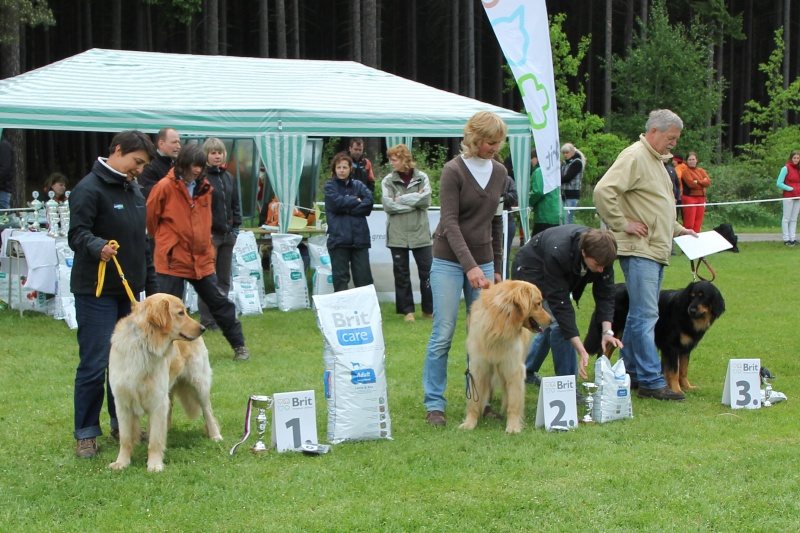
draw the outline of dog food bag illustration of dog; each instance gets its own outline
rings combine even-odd
[[[334,444],[349,441],[380,439],[391,439],[391,420],[389,412],[385,371],[385,350],[380,309],[374,285],[357,288],[326,295],[313,295],[318,324],[324,338],[324,382],[328,416],[328,440]]]

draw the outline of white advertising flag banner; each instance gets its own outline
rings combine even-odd
[[[482,4],[519,88],[530,123],[544,180],[544,193],[560,186],[560,148],[554,79],[547,13],[545,0],[483,0]]]

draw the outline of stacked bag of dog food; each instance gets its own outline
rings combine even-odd
[[[349,441],[377,439],[391,439],[391,421],[389,413],[385,369],[385,349],[380,308],[374,286],[371,285],[330,294],[313,296],[319,327],[323,335],[324,345],[324,385],[328,414],[327,439],[334,444]]]
[[[70,290],[70,282],[74,253],[69,247],[66,240],[56,240],[56,251],[58,262],[56,293],[54,300],[53,316],[57,319],[64,320],[71,329],[77,329],[77,322],[75,312],[75,304],[74,297]]]
[[[310,265],[313,271],[312,284],[312,295],[319,295],[330,294],[334,292],[331,260],[327,248],[327,235],[316,235],[308,238],[308,245],[310,260]]]
[[[595,422],[602,423],[627,418],[633,418],[630,388],[630,377],[626,372],[624,363],[621,358],[612,366],[608,358],[604,355],[597,358],[595,365],[595,383],[597,387],[594,397],[592,417]]]
[[[262,310],[266,305],[266,296],[263,277],[263,270],[261,258],[254,234],[248,231],[243,231],[238,234],[233,253],[232,276],[231,292],[229,298],[236,304],[238,312],[244,315],[253,315],[262,314]]]
[[[272,241],[271,265],[278,306],[281,311],[287,311],[310,308],[310,303],[308,293],[308,287],[305,272],[305,265],[297,246],[303,241],[301,235],[287,234],[272,234]]]

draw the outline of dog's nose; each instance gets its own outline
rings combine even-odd
[[[207,328],[201,324],[200,327],[200,333],[201,335],[205,332]]]

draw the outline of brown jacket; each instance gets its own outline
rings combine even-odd
[[[214,273],[216,253],[211,238],[212,210],[211,206],[213,189],[203,177],[195,186],[194,195],[191,199],[184,181],[175,177],[173,168],[152,189],[147,200],[146,218],[148,234],[155,240],[154,262],[156,273],[191,279],[201,279]]]
[[[507,173],[503,164],[493,161],[493,170],[486,190],[480,187],[459,155],[444,165],[440,180],[440,201],[441,205],[440,222],[433,235],[433,257],[459,263],[465,273],[476,266],[493,261],[495,273],[502,273],[502,221],[500,217],[495,216],[506,184]]]

